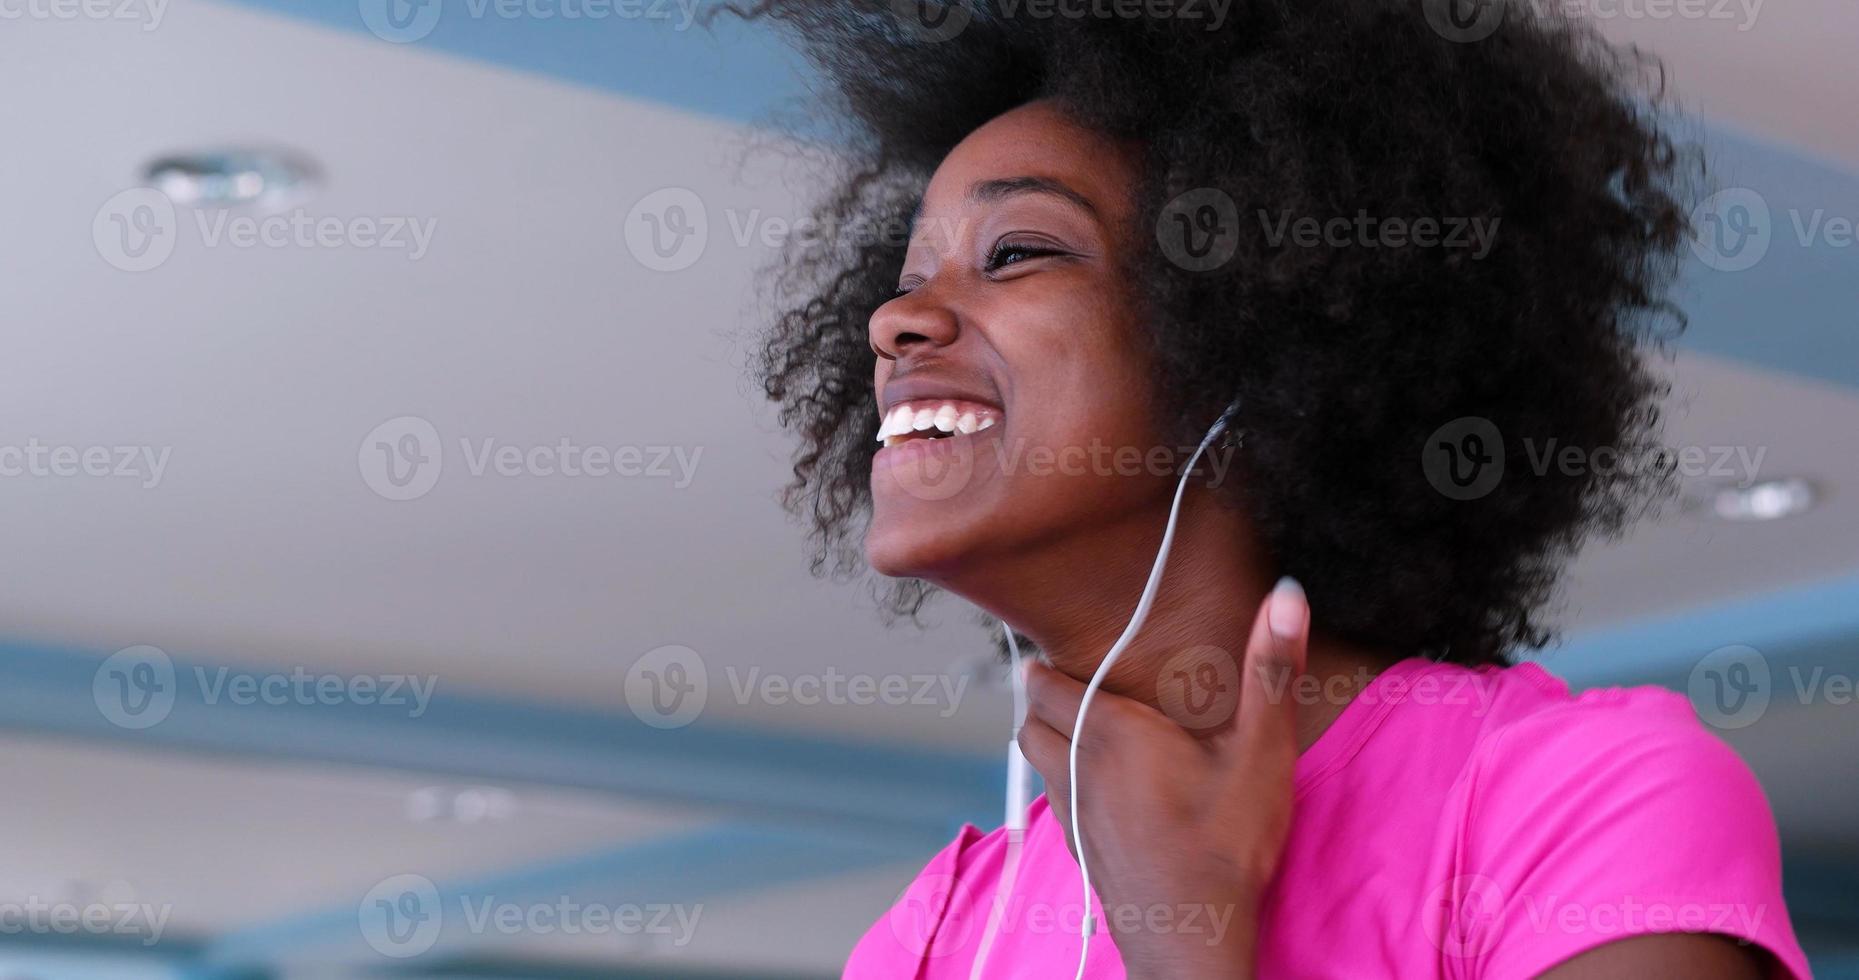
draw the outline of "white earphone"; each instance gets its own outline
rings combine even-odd
[[[1076,980],[1083,980],[1090,940],[1096,925],[1091,909],[1092,889],[1079,816],[1081,788],[1077,749],[1089,707],[1112,667],[1140,630],[1157,596],[1189,478],[1200,458],[1225,429],[1240,407],[1237,398],[1212,426],[1194,452],[1177,485],[1161,543],[1143,591],[1131,619],[1098,666],[1086,688],[1071,735],[1069,778],[1071,789],[1071,834],[1077,846],[1082,892],[1081,945]],[[1013,738],[1009,742],[1007,773],[1005,828],[1008,834],[1008,864],[1004,870],[998,898],[970,977],[978,980],[1003,912],[1005,894],[1010,894],[1018,863],[1019,849],[1026,827],[1026,811],[1031,799],[1032,770],[1018,746],[1018,734],[1025,720],[1026,708],[1022,659],[1010,626],[1002,624],[1012,663],[1014,694]]]

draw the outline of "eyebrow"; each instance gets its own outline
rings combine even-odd
[[[1031,176],[1019,176],[980,181],[971,186],[969,196],[971,201],[979,203],[993,202],[1019,194],[1036,193],[1055,196],[1069,202],[1096,217],[1097,209],[1087,197],[1054,178]]]
[[[1064,200],[1095,218],[1100,217],[1097,208],[1086,196],[1054,178],[1027,175],[978,181],[969,188],[968,199],[975,203],[991,203],[1022,194],[1044,194]],[[914,231],[920,220],[923,206],[920,200],[911,217],[910,226]]]

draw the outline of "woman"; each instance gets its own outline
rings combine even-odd
[[[1699,725],[1680,696],[1652,688],[1572,693],[1513,653],[1548,641],[1543,609],[1565,559],[1592,533],[1618,531],[1668,487],[1661,471],[1564,463],[1604,452],[1639,459],[1656,446],[1658,383],[1641,359],[1680,319],[1667,300],[1695,169],[1665,134],[1651,67],[1559,17],[1514,2],[1458,11],[1416,0],[1239,0],[1231,4],[1004,2],[923,12],[913,3],[789,0],[747,9],[791,28],[833,86],[844,169],[817,215],[822,227],[782,270],[784,309],[762,349],[765,389],[802,442],[788,501],[817,532],[816,570],[869,567],[895,580],[886,606],[910,615],[934,589],[953,592],[1008,624],[1046,658],[1026,672],[1031,711],[1017,741],[1047,785],[1020,832],[963,830],[851,953],[847,977],[1067,977],[1111,977],[1806,977],[1781,898],[1777,834],[1758,785],[1734,754]],[[1156,604],[1092,701],[1070,783],[1071,738],[1089,680],[1136,610],[1188,456],[1218,418],[1226,421],[1187,480]],[[1095,893],[1088,918],[1079,887],[1079,847]]]

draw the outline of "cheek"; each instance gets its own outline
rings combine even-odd
[[[1079,290],[1057,299],[1036,321],[1037,328],[1016,333],[1014,349],[1002,352],[1012,364],[1016,391],[1027,401],[1026,424],[1018,434],[1031,443],[1046,445],[1056,451],[1072,447],[1124,447],[1145,453],[1155,441],[1150,394],[1153,378],[1140,345],[1135,320],[1120,303]]]

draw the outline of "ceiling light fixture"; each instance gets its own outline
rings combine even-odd
[[[143,169],[146,183],[167,195],[176,205],[205,208],[245,207],[260,210],[277,210],[304,199],[320,177],[318,170],[306,157],[291,151],[265,148],[239,148],[163,156],[152,161]]]
[[[455,787],[429,786],[412,792],[407,799],[407,816],[416,823],[452,823],[466,825],[503,821],[510,818],[516,802],[510,792],[501,788],[485,786]]]
[[[1781,478],[1757,481],[1746,486],[1718,488],[1710,497],[1711,508],[1718,517],[1727,521],[1742,522],[1770,521],[1800,514],[1810,509],[1817,500],[1816,488],[1803,478]]]

